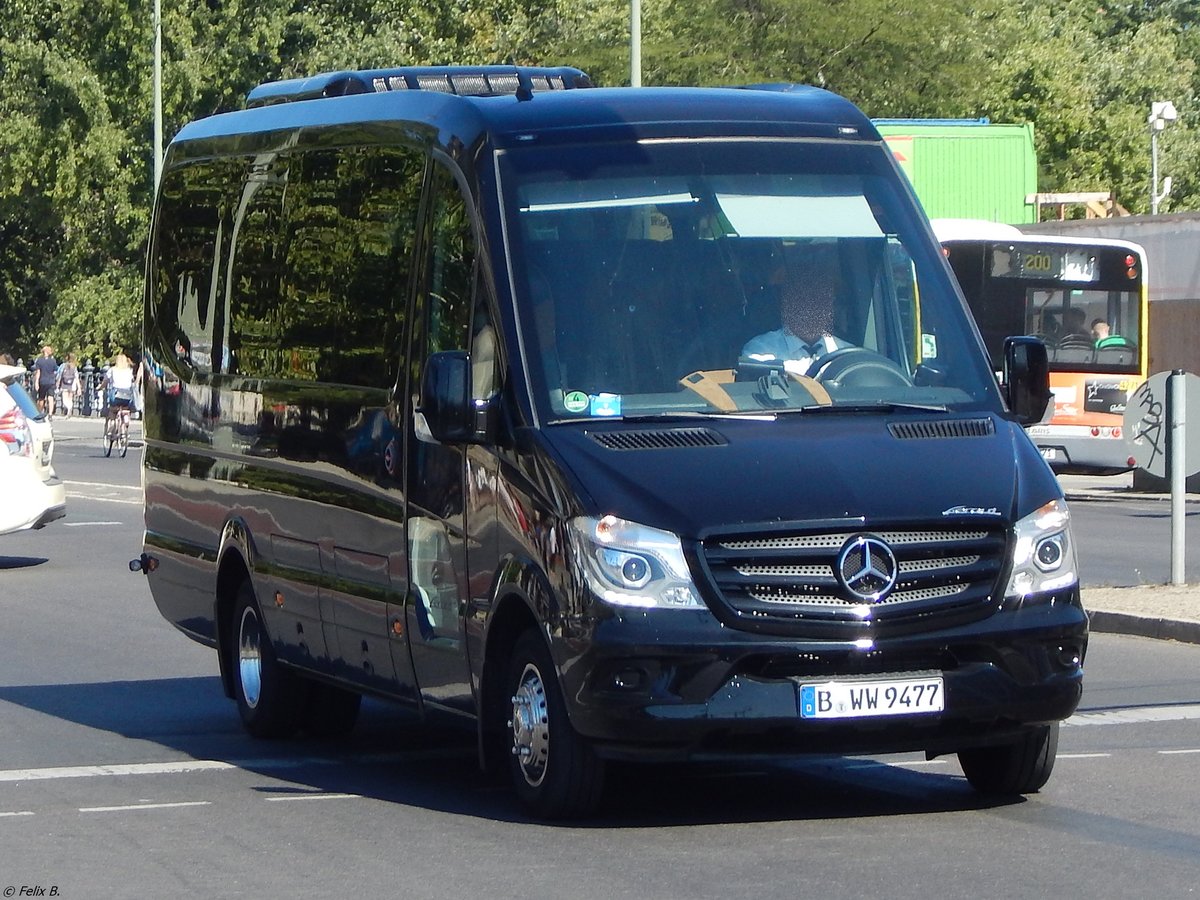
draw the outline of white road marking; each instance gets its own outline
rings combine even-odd
[[[277,796],[264,798],[269,802],[276,802],[341,799],[362,799],[361,795],[344,793],[316,793],[312,794],[301,794]]]
[[[1193,749],[1160,750],[1157,753],[1164,755],[1198,754],[1200,754],[1200,748],[1195,748]]]
[[[1056,758],[1059,760],[1068,759],[1088,759],[1107,758],[1111,757],[1111,753],[1083,753],[1069,754],[1059,753]]]
[[[9,817],[14,817],[33,816],[35,812],[29,811],[12,811],[8,812],[0,812],[0,818]]]
[[[1062,724],[1069,726],[1126,724],[1200,719],[1200,704],[1183,704],[1174,706],[1133,707],[1102,711],[1077,713]]]
[[[98,525],[109,525],[113,526],[126,524],[127,523],[116,521],[86,521],[82,522],[78,521],[73,521],[62,523],[67,527],[79,527],[83,526],[88,527]]]
[[[149,803],[115,806],[79,808],[80,813],[117,812],[137,810],[179,808],[211,805],[211,801],[186,801],[182,802],[162,803]]]
[[[310,766],[386,763],[448,757],[445,751],[435,756],[420,751],[412,754],[372,754],[343,758],[300,757],[286,758],[252,758],[232,760],[186,760],[171,762],[90,765],[0,770],[0,782],[10,782],[95,777],[185,774],[190,772],[243,770],[250,771],[292,769]],[[470,755],[465,751],[461,755],[465,758]]]
[[[30,769],[0,770],[0,782],[9,782],[107,776],[167,774],[178,774],[206,770],[227,770],[238,768],[232,763],[214,760],[189,760],[172,763],[155,763],[54,767]]]
[[[68,497],[75,496],[81,499],[85,499],[90,502],[103,502],[126,505],[142,506],[142,499],[130,500],[115,498],[98,496],[89,494],[68,494]]]
[[[70,487],[89,487],[120,490],[131,490],[141,492],[142,489],[140,485],[125,485],[103,482],[99,483],[91,482],[65,481],[64,484]]]

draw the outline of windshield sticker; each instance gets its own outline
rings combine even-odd
[[[564,398],[564,405],[566,410],[571,413],[582,413],[588,411],[590,403],[588,395],[581,391],[569,391]]]
[[[608,393],[601,393],[589,396],[590,404],[590,415],[600,417],[619,417],[621,413],[622,400],[621,395]]]

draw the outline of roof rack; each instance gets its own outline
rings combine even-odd
[[[247,106],[251,108],[287,102],[361,94],[408,90],[427,90],[465,96],[515,95],[520,99],[529,100],[534,92],[593,87],[590,78],[582,71],[569,67],[496,66],[461,66],[400,67],[388,69],[323,73],[310,77],[265,83],[253,89],[247,96]]]

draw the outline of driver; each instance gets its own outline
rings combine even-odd
[[[855,346],[832,333],[839,278],[835,255],[825,250],[798,247],[784,257],[783,280],[780,286],[780,315],[782,327],[759,335],[749,340],[742,349],[741,356],[760,362],[782,361],[785,371],[797,375],[805,374],[817,358],[839,349]]]

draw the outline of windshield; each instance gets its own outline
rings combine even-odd
[[[550,420],[702,414],[759,414],[783,411],[870,407],[999,408],[984,354],[936,251],[908,200],[898,195],[885,152],[873,145],[795,140],[681,140],[523,149],[504,152],[501,160],[514,290],[526,362],[539,410]]]

